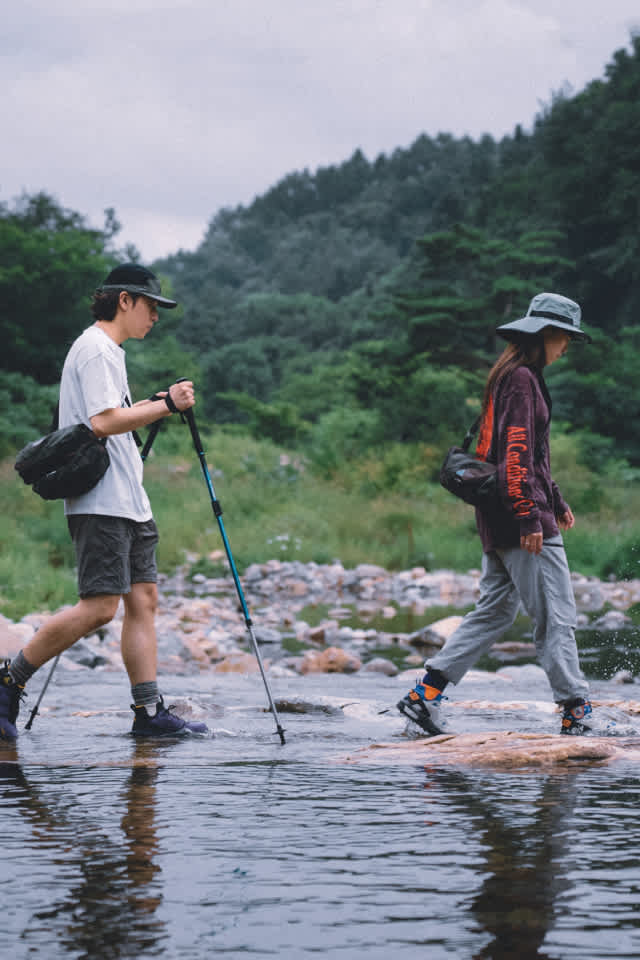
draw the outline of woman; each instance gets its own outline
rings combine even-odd
[[[449,682],[457,684],[481,655],[487,651],[513,623],[521,604],[533,623],[533,638],[539,660],[547,675],[555,701],[562,709],[561,734],[583,734],[591,728],[583,721],[592,712],[587,683],[580,668],[575,640],[576,606],[560,529],[573,528],[574,516],[551,477],[549,451],[551,401],[541,370],[564,354],[570,341],[591,341],[580,328],[581,311],[578,303],[558,294],[540,293],[532,299],[525,317],[499,327],[498,332],[510,342],[490,372],[485,390],[477,456],[497,463],[500,504],[490,511],[476,509],[477,526],[484,550],[479,602],[436,655],[425,664],[425,678],[396,705],[401,713],[432,735],[440,733],[439,714],[443,691]]]

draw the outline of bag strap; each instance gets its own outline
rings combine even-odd
[[[142,446],[142,441],[137,431],[135,430],[130,430],[131,433],[138,448]],[[125,401],[127,406],[131,408],[132,404],[128,395],[125,395]]]
[[[468,429],[463,441],[462,446],[463,451],[467,453],[474,437],[477,433],[482,420],[482,414],[480,414]],[[487,461],[492,462],[489,457],[493,449],[496,437],[495,432],[495,424],[500,393],[504,383],[504,379],[500,381],[494,400],[494,419],[491,444]],[[534,446],[533,456],[534,462],[539,462],[544,459],[545,449],[545,445],[543,440],[538,440]]]
[[[50,433],[59,429],[59,400],[56,404],[52,418],[50,429]],[[133,429],[131,432],[138,448],[142,446],[142,441],[137,431]],[[132,406],[131,402],[128,396],[125,396],[125,401],[128,407]],[[106,444],[106,437],[104,440]]]
[[[482,418],[480,414],[468,429],[466,434],[462,443],[462,448],[465,453],[467,453],[474,437],[478,431]]]
[[[495,427],[498,405],[500,394],[504,384],[504,377],[499,383],[496,391],[493,403],[493,425],[491,441],[491,446],[487,458],[487,462],[495,463],[495,460],[491,460],[490,456],[494,446],[496,435]],[[462,443],[462,449],[467,452],[474,437],[478,431],[482,420],[482,412],[472,424],[469,428]]]

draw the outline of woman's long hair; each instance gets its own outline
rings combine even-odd
[[[545,364],[545,351],[542,333],[530,334],[525,333],[517,336],[508,344],[490,371],[486,383],[483,396],[482,415],[483,421],[489,408],[492,399],[496,394],[502,381],[516,369],[521,366],[528,366],[537,371],[541,371]]]

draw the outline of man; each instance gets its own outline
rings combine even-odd
[[[181,382],[131,406],[123,345],[128,338],[143,339],[158,320],[158,307],[173,309],[177,303],[162,296],[160,283],[151,271],[135,263],[126,263],[114,268],[93,297],[92,314],[96,322],[82,333],[69,349],[61,377],[59,417],[60,428],[83,421],[101,438],[106,438],[110,465],[102,479],[87,494],[65,501],[65,513],[76,551],[79,603],[52,616],[13,660],[0,668],[0,739],[13,740],[17,737],[16,721],[26,682],[43,664],[113,619],[121,598],[125,606],[120,648],[131,685],[134,712],[133,735],[150,736],[208,732],[205,724],[185,721],[166,708],[157,686],[157,648],[155,624],[157,601],[157,570],[155,553],[158,535],[142,480],[143,465],[132,431],[195,405],[194,388],[190,381]]]

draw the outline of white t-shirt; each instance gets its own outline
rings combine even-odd
[[[129,393],[124,350],[99,327],[94,325],[85,330],[73,343],[67,355],[63,368],[60,390],[59,426],[63,427],[82,422],[91,427],[90,418],[106,410],[125,406]],[[94,488],[82,496],[65,500],[65,514],[95,514],[128,518],[141,523],[152,518],[150,503],[143,487],[143,464],[132,433],[108,436],[106,447],[110,458],[110,465],[103,477]]]

